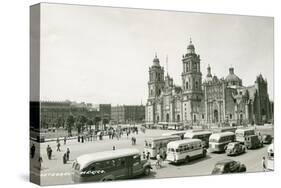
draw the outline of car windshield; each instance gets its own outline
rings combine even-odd
[[[226,147],[230,149],[235,147],[235,143],[231,143],[229,144],[227,144],[229,145]]]
[[[216,173],[223,172],[224,169],[224,165],[222,164],[216,164],[213,170],[213,173]]]

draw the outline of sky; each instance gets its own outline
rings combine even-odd
[[[172,76],[176,85],[181,85],[182,55],[186,53],[190,38],[194,44],[196,53],[200,55],[202,78],[206,77],[206,70],[209,63],[213,74],[220,78],[228,76],[230,66],[234,67],[235,74],[241,78],[245,86],[253,85],[258,74],[262,74],[268,81],[268,92],[271,100],[273,97],[274,39],[273,18],[267,17],[245,16],[167,11],[135,9],[53,4],[42,4],[41,11],[40,77],[40,100],[62,101],[67,99],[79,102],[87,102],[97,104],[105,103],[118,104],[145,104],[148,96],[148,72],[156,52],[161,64],[165,69],[165,74]]]

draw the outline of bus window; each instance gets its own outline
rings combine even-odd
[[[136,166],[140,164],[140,156],[139,155],[135,155],[134,157],[133,155],[133,166]]]

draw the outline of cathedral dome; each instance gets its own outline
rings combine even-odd
[[[191,39],[190,38],[190,42],[188,46],[187,47],[187,52],[188,54],[193,53],[195,53],[195,48],[193,44]]]
[[[195,48],[193,44],[191,43],[190,43],[187,48],[187,49],[194,50]]]
[[[232,67],[230,68],[229,69],[229,73],[227,77],[226,76],[225,80],[228,84],[229,85],[241,85],[241,80],[238,76],[234,74],[234,68]]]
[[[155,54],[155,56],[153,60],[153,66],[160,66],[159,62],[160,64],[160,62],[158,58],[157,59],[157,54]]]

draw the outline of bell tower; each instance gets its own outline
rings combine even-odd
[[[182,80],[184,94],[190,99],[193,99],[200,98],[202,94],[202,87],[201,89],[202,81],[202,74],[200,70],[200,56],[195,53],[195,48],[190,38],[190,43],[187,48],[187,53],[183,55],[182,60],[183,63]]]
[[[202,82],[202,74],[200,70],[200,56],[195,52],[195,48],[193,44],[191,38],[189,44],[187,47],[187,53],[182,56],[182,60],[183,68],[182,74],[183,102],[183,120],[192,124],[198,122],[199,118],[199,112],[201,100],[203,99]]]
[[[158,58],[156,53],[155,56],[153,60],[153,64],[149,69],[149,75],[148,88],[149,94],[148,92],[149,99],[154,99],[160,96],[163,90],[165,84],[164,79],[164,67],[162,67],[160,66],[160,62]]]

